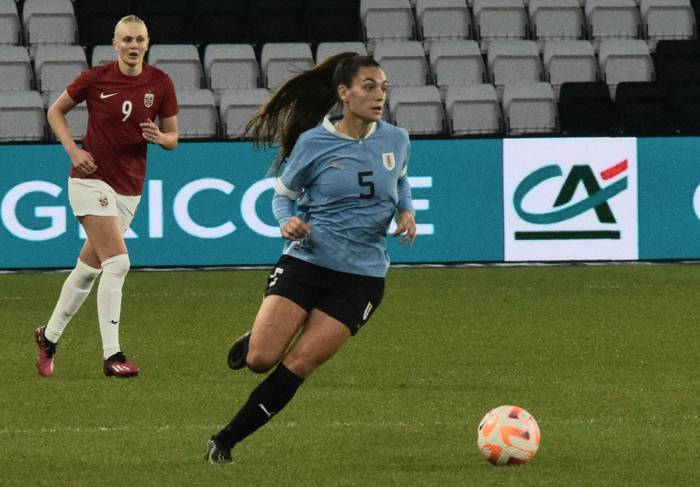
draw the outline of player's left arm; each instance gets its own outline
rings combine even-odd
[[[176,116],[170,116],[172,117],[161,118],[159,127],[149,119],[145,122],[141,123],[140,125],[144,139],[149,142],[157,144],[165,149],[170,150],[176,149],[179,135]]]
[[[400,243],[408,242],[411,246],[416,239],[416,232],[415,213],[412,204],[410,187],[407,176],[403,174],[398,181],[398,191],[399,197],[398,212],[396,218],[396,229],[391,236],[395,237],[400,235]]]

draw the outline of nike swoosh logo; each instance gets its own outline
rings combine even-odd
[[[113,93],[105,95],[104,92],[101,92],[100,97],[101,99],[105,99],[116,95],[119,93]]]

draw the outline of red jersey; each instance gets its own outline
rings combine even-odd
[[[144,184],[146,164],[147,144],[139,124],[149,120],[156,121],[156,117],[165,118],[176,115],[178,111],[177,99],[172,81],[163,71],[144,63],[142,72],[137,76],[128,76],[121,73],[117,61],[83,71],[66,89],[69,96],[78,103],[86,100],[88,111],[88,124],[82,147],[92,155],[98,168],[94,173],[84,174],[72,167],[70,177],[100,179],[109,184],[119,195],[140,195]]]

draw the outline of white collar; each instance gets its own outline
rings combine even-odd
[[[326,130],[335,135],[342,138],[350,140],[359,140],[337,130],[334,125],[331,121],[328,115],[324,117],[322,125]],[[372,121],[370,128],[368,132],[363,139],[366,139],[373,134],[376,129],[377,123]]]

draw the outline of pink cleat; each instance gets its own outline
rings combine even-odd
[[[128,362],[125,356],[122,352],[118,352],[105,360],[103,369],[106,376],[109,377],[111,376],[125,378],[138,376],[139,368],[134,363]]]
[[[36,367],[39,374],[44,377],[49,377],[53,375],[54,365],[54,357],[56,350],[56,344],[53,343],[46,339],[45,334],[44,334],[46,326],[44,325],[37,328],[34,334],[36,342],[38,346],[38,351],[36,361]]]

